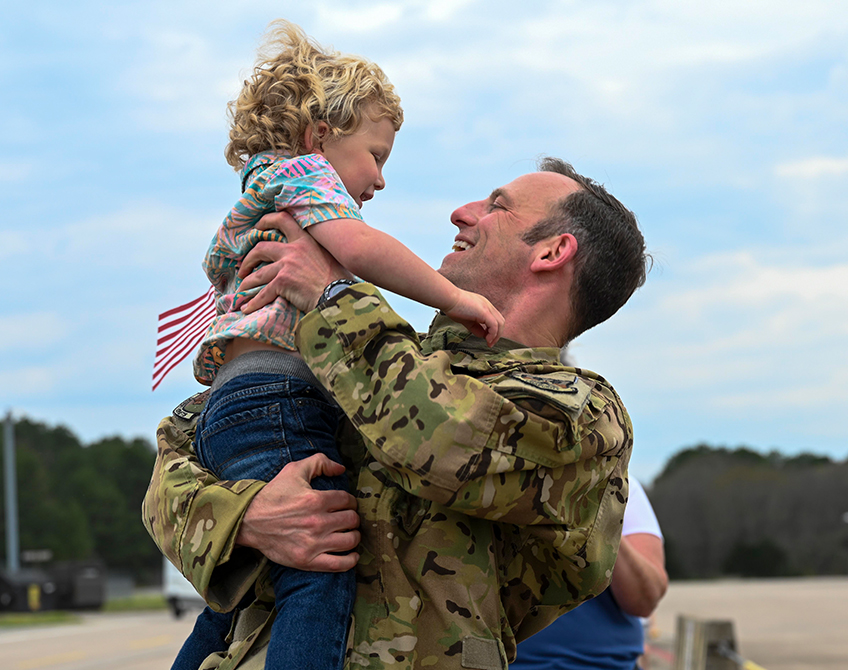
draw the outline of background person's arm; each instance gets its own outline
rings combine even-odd
[[[622,537],[610,587],[617,603],[623,611],[634,616],[647,617],[652,613],[667,590],[668,578],[664,565],[664,552],[662,538],[648,533],[636,533]]]

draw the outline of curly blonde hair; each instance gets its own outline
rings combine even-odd
[[[313,41],[296,25],[284,20],[277,20],[270,24],[251,77],[246,81],[237,99],[229,103],[228,108],[231,124],[225,155],[228,163],[238,171],[252,155],[269,149],[298,156],[306,152],[304,141],[306,130],[322,121],[328,124],[332,137],[340,137],[354,133],[360,125],[366,110],[375,122],[385,117],[391,119],[396,132],[402,126],[403,114],[399,97],[383,72],[377,65],[360,57],[325,49]]]

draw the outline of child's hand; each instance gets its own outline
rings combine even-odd
[[[459,289],[459,297],[453,307],[444,311],[450,318],[468,328],[473,334],[485,338],[490,348],[497,342],[504,324],[504,318],[498,310],[482,295]]]

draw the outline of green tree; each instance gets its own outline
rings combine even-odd
[[[787,576],[792,574],[786,551],[771,540],[766,538],[756,542],[739,541],[734,545],[722,566],[725,574],[746,577],[770,577]]]
[[[837,463],[826,457],[806,453],[788,458],[775,451],[764,456],[748,448],[731,449],[700,444],[672,456],[648,492],[667,541],[674,549],[677,573],[694,578],[714,577],[723,574],[848,574],[848,528],[841,518],[848,509],[848,463]]]
[[[50,549],[56,560],[102,559],[110,569],[129,572],[141,581],[151,581],[160,570],[161,557],[142,525],[140,515],[141,502],[153,467],[155,452],[148,441],[138,439],[129,441],[113,436],[85,447],[66,427],[51,427],[25,418],[15,424],[20,549]],[[5,555],[5,512],[0,508],[0,527]]]

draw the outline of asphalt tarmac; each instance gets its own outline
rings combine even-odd
[[[747,659],[768,670],[848,670],[848,577],[824,577],[819,578],[744,580],[723,580],[704,582],[673,582],[654,616],[650,645],[661,650],[649,670],[662,670],[670,666],[663,662],[674,649],[677,619],[680,614],[704,620],[732,620],[738,650]]]
[[[0,630],[0,666],[5,670],[168,670],[182,643],[191,630],[196,613],[189,612],[181,619],[176,619],[166,610],[153,612],[117,614],[84,614],[77,623]]]
[[[677,617],[685,615],[707,620],[732,620],[737,646],[743,656],[768,670],[847,670],[848,663],[848,577],[765,580],[724,580],[708,582],[673,582],[654,616],[649,645],[657,651],[648,657],[648,670],[666,670],[672,667]],[[178,620],[165,610],[147,613],[107,614],[84,614],[78,623],[28,628],[0,629],[0,666],[5,670],[167,670],[192,627],[196,612],[191,611]]]

